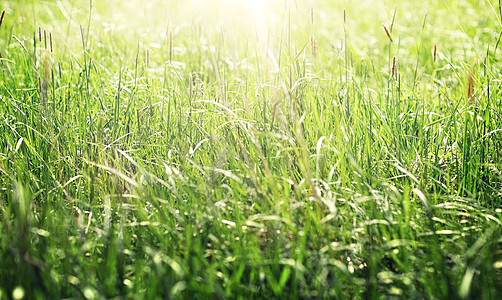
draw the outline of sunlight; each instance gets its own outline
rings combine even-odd
[[[201,18],[210,26],[215,25],[219,27],[226,28],[227,33],[233,28],[245,35],[256,36],[265,36],[271,21],[271,16],[274,12],[276,4],[282,2],[278,0],[191,0],[187,8],[193,17],[197,18]]]
[[[226,18],[231,19],[237,17],[245,19],[250,19],[258,22],[263,20],[263,19],[270,7],[268,7],[271,1],[263,0],[192,0],[192,7],[196,10],[204,10],[204,12],[212,17],[224,16]]]
[[[259,14],[263,14],[265,9],[265,5],[267,1],[268,0],[238,0],[238,2],[241,2],[245,9],[249,9],[252,13]]]
[[[276,13],[282,8],[285,0],[190,0],[186,1],[162,0],[131,0],[127,6],[121,5],[119,0],[112,0],[105,2],[95,3],[96,11],[108,12],[100,16],[102,23],[112,24],[117,28],[124,26],[128,28],[135,28],[143,32],[164,31],[168,23],[175,27],[194,23],[203,23],[207,25],[205,29],[212,30],[224,28],[228,31],[234,29],[238,32],[262,36],[267,32]]]
[[[251,13],[263,13],[267,3],[271,1],[263,0],[192,0],[192,4],[196,5],[209,5],[213,7],[218,7],[228,14],[232,11],[227,10],[231,8],[233,10],[240,10],[244,12]]]

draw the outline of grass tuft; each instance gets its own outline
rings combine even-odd
[[[492,29],[500,24],[500,13],[490,1],[435,2],[399,1],[386,2],[316,1],[315,13],[309,1],[198,1],[195,7],[191,1],[91,1],[83,7],[75,1],[0,1],[0,68],[0,299],[77,298],[303,298],[366,299],[389,298],[497,298],[502,280],[502,148],[501,61],[496,54],[501,34]]]

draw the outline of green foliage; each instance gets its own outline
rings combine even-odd
[[[312,11],[306,0],[264,5],[266,17],[237,9],[233,15],[214,7],[206,11],[173,1],[145,1],[126,7],[119,1],[102,1],[82,7],[80,1],[0,1],[0,8],[7,9],[0,33],[0,299],[17,298],[242,298],[496,298],[502,281],[502,119],[498,3],[487,1],[438,1],[430,6],[414,1],[381,4],[319,1]]]

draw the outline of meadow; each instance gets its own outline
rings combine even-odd
[[[228,299],[269,298],[290,299],[498,299],[502,284],[502,48],[502,13],[499,0],[434,1],[232,0],[148,0],[118,1],[0,0],[0,119],[0,299]]]

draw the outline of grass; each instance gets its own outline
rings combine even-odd
[[[498,1],[377,2],[319,1],[313,6],[303,1],[265,4],[265,13],[228,0],[219,6],[202,1],[198,9],[184,2],[146,1],[127,7],[119,1],[81,2],[79,1],[0,1],[0,8],[7,10],[0,28],[0,189],[0,298],[148,298],[470,298],[497,299],[502,281],[502,131],[500,21]]]

